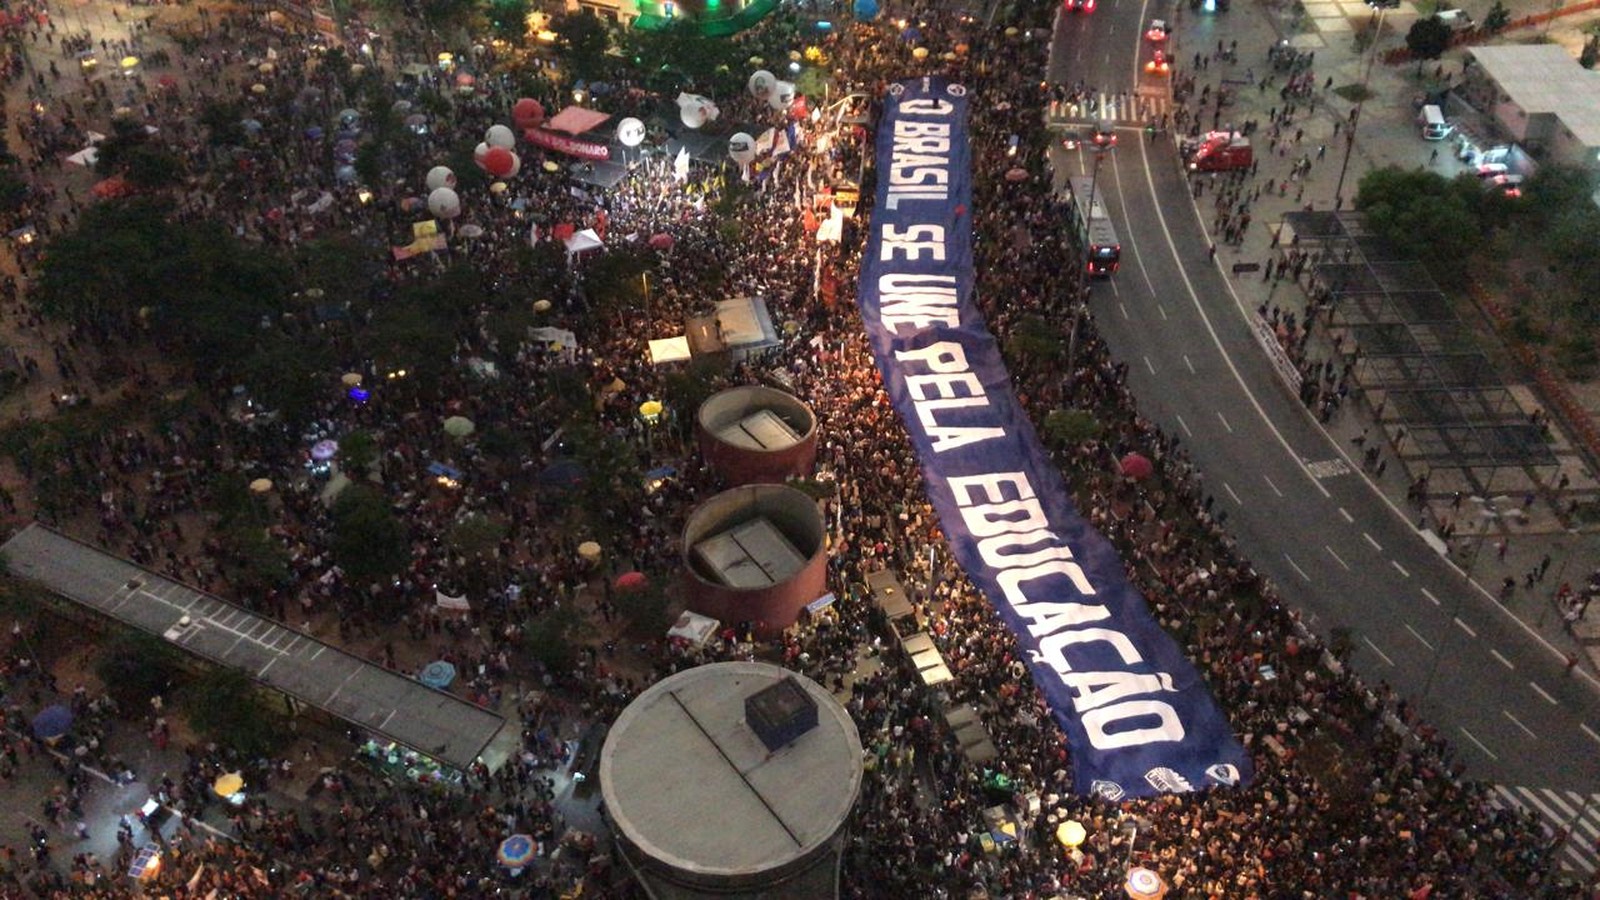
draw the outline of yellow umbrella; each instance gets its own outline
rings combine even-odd
[[[548,160],[542,164],[543,169],[548,172],[554,173],[560,171],[560,165],[554,161]]]
[[[508,185],[502,181],[495,181],[489,185],[489,191],[494,194],[499,194],[503,193],[508,189]]]
[[[539,299],[533,303],[532,307],[535,312],[548,312],[552,307],[552,302],[547,299]]]
[[[599,559],[602,552],[602,548],[597,542],[591,541],[587,541],[580,544],[577,550],[580,557],[586,561],[593,562]]]
[[[226,798],[238,793],[243,787],[245,782],[240,772],[221,774],[214,783],[213,790],[218,796]]]
[[[653,423],[658,419],[662,413],[664,408],[662,402],[655,400],[647,400],[639,405],[638,410],[640,417],[647,422]]]
[[[1070,820],[1059,825],[1056,832],[1057,840],[1064,846],[1070,848],[1075,848],[1081,845],[1086,838],[1086,830],[1080,821]]]
[[[121,67],[126,70],[134,68],[140,63],[140,59],[135,56],[126,56],[120,60]]]
[[[251,91],[256,94],[265,94],[268,90],[265,84],[257,83],[251,87]]]
[[[446,433],[453,437],[465,437],[472,434],[475,430],[475,424],[469,419],[459,416],[453,416],[444,420],[443,427]]]
[[[267,493],[273,489],[273,482],[267,478],[258,478],[250,482],[249,489],[252,493],[261,494]]]

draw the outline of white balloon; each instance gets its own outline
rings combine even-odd
[[[627,117],[619,121],[616,130],[616,137],[621,144],[628,147],[635,147],[643,142],[646,132],[645,124],[639,119],[634,117]]]
[[[795,84],[784,81],[777,81],[767,99],[769,106],[773,109],[779,111],[787,111],[793,103],[795,95]]]
[[[453,219],[461,213],[461,205],[459,196],[453,189],[446,187],[441,187],[432,191],[428,198],[428,207],[431,213],[441,219]]]
[[[489,146],[510,149],[515,147],[515,135],[509,127],[501,124],[497,124],[490,127],[485,134],[485,141]]]
[[[751,75],[747,83],[747,90],[753,97],[759,100],[766,100],[777,82],[777,78],[772,72],[765,70],[758,70]]]
[[[442,187],[454,187],[457,179],[451,169],[443,165],[431,168],[426,176],[426,185],[429,191],[435,190]]]
[[[520,170],[520,156],[513,152],[512,155],[512,165],[509,171],[502,177],[509,178],[516,176]]]
[[[733,135],[729,138],[728,150],[730,159],[742,166],[751,163],[756,158],[755,139],[747,133],[740,132]]]
[[[482,169],[484,165],[484,159],[490,147],[487,143],[481,143],[476,146],[473,154],[475,163]]]
[[[687,128],[696,129],[718,118],[720,112],[716,106],[710,99],[703,96],[685,93],[680,93],[676,101],[680,109],[680,119]]]

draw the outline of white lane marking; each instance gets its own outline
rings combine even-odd
[[[1188,355],[1184,353],[1183,359],[1188,370],[1193,374],[1197,374],[1197,371],[1193,363]]]
[[[1600,743],[1600,734],[1598,734],[1585,723],[1580,723],[1580,729],[1592,739],[1599,743]]]
[[[1347,570],[1352,569],[1337,553],[1331,546],[1325,544],[1325,549],[1341,566]]]
[[[1129,314],[1125,304],[1119,302],[1119,308],[1125,320],[1131,320],[1131,316]]]
[[[1551,705],[1559,705],[1557,699],[1544,690],[1538,683],[1530,680],[1529,683],[1530,687]]]
[[[1280,498],[1284,496],[1282,492],[1268,475],[1263,474],[1263,478],[1266,482],[1271,490]]]
[[[1362,532],[1363,536],[1370,545],[1377,551],[1381,553],[1383,550],[1382,546],[1367,532]]]
[[[1299,455],[1276,425],[1246,381],[1231,357],[1226,351],[1215,326],[1200,300],[1196,289],[1176,251],[1176,245],[1165,216],[1165,204],[1157,202],[1154,207],[1159,225],[1165,237],[1168,250],[1193,306],[1204,324],[1207,332],[1227,367],[1261,421],[1282,447],[1296,462],[1316,489],[1326,498],[1332,494],[1306,468]],[[1154,184],[1154,170],[1148,154],[1147,141],[1138,141],[1149,197],[1156,198],[1161,196]],[[1239,298],[1230,281],[1224,276],[1223,283],[1242,315],[1253,314],[1254,310],[1248,310]],[[1203,231],[1206,223],[1194,198],[1189,197],[1190,209]],[[1112,156],[1113,176],[1118,188],[1119,200],[1122,196],[1118,159]]]
[[[1458,617],[1453,619],[1454,623],[1470,636],[1475,638],[1478,633]]]
[[[1391,560],[1391,565],[1399,571],[1403,578],[1411,578],[1409,571],[1397,561]]]
[[[1409,624],[1405,624],[1406,630],[1421,643],[1431,651],[1435,649],[1433,644],[1428,641]]]
[[[1363,636],[1363,642],[1387,664],[1393,666],[1393,661],[1367,637]]]
[[[1436,606],[1440,606],[1441,602],[1432,592],[1425,588],[1422,588],[1420,592]]]
[[[1312,581],[1311,577],[1302,569],[1297,564],[1288,554],[1284,554],[1285,558],[1293,569],[1303,578],[1308,582]]]
[[[1193,433],[1181,415],[1176,416],[1178,422],[1186,435],[1192,438],[1193,437]]]
[[[1509,670],[1515,670],[1515,665],[1509,660],[1496,650],[1491,648],[1491,654],[1503,665]]]
[[[1341,507],[1338,511],[1347,523],[1353,523],[1354,517],[1345,509]]]
[[[1243,504],[1241,500],[1229,483],[1224,482],[1223,485],[1226,491],[1236,504],[1242,506]]]
[[[1508,711],[1503,709],[1502,714],[1531,738],[1538,738],[1537,734],[1530,729],[1513,715]]]
[[[1163,320],[1168,320],[1169,318],[1168,314],[1163,304],[1158,304],[1158,310]]]
[[[1480,741],[1469,731],[1466,728],[1458,726],[1458,728],[1468,739],[1493,760],[1497,760],[1500,758]]]
[[[1233,433],[1233,429],[1221,411],[1217,411],[1216,414],[1226,430],[1230,433]]]
[[[1143,357],[1147,368],[1152,375],[1156,374],[1156,370],[1151,360],[1148,355]]]

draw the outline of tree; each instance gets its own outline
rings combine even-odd
[[[1047,363],[1060,357],[1064,351],[1061,332],[1054,324],[1041,316],[1026,316],[1018,323],[1007,340],[1006,349],[1021,363]]]
[[[1495,0],[1489,11],[1485,16],[1482,27],[1485,32],[1492,35],[1497,34],[1510,24],[1510,12],[1501,0]]]
[[[341,492],[332,509],[333,527],[332,553],[336,564],[342,568],[351,584],[362,587],[388,579],[401,571],[410,560],[409,544],[404,527],[381,491],[369,485],[357,483]]]
[[[570,605],[558,605],[541,613],[528,622],[523,639],[524,649],[531,658],[554,674],[563,675],[571,671],[575,665],[577,657],[575,637],[581,623],[580,617]]]
[[[366,477],[372,470],[378,459],[379,451],[377,441],[369,431],[359,430],[348,434],[340,441],[338,458],[352,479],[358,480]]]
[[[1450,46],[1453,36],[1452,28],[1436,15],[1417,20],[1409,30],[1406,36],[1406,44],[1412,56],[1417,59],[1419,74],[1423,62],[1438,59]]]
[[[181,158],[164,146],[154,141],[149,133],[139,123],[127,118],[113,119],[110,135],[96,145],[96,171],[103,176],[121,176],[134,186],[146,190],[158,190],[178,183],[184,175],[185,167]]]
[[[199,734],[250,758],[269,756],[283,745],[288,731],[284,715],[267,702],[261,692],[244,673],[235,669],[215,669],[198,678],[184,694],[184,710],[190,723]]]
[[[520,44],[527,36],[527,17],[531,8],[530,0],[489,0],[486,11],[491,30],[496,36],[515,44]]]
[[[611,45],[611,39],[608,27],[599,17],[585,10],[567,14],[554,24],[558,35],[557,48],[573,79],[602,80],[607,76],[610,66],[607,53]]]
[[[1600,36],[1592,35],[1586,39],[1579,58],[1579,63],[1583,68],[1592,70],[1600,59]]]
[[[1042,430],[1045,440],[1052,449],[1065,450],[1098,437],[1102,431],[1102,427],[1092,414],[1082,409],[1054,409],[1047,414],[1042,424]]]
[[[1355,207],[1365,213],[1370,227],[1403,255],[1422,261],[1441,284],[1454,287],[1463,283],[1467,273],[1462,261],[1470,258],[1481,240],[1482,226],[1476,217],[1468,191],[1482,189],[1476,184],[1456,185],[1433,172],[1388,167],[1370,172],[1361,179]]]
[[[181,655],[168,642],[140,632],[123,631],[116,634],[97,652],[96,673],[106,691],[122,710],[141,711],[147,708],[151,698],[158,695],[169,695],[182,684],[186,676]]]

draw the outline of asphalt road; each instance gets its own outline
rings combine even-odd
[[[1147,142],[1136,128],[1123,128],[1120,146],[1101,165],[1098,188],[1122,238],[1123,264],[1113,281],[1096,284],[1090,307],[1116,358],[1129,363],[1131,386],[1144,414],[1183,440],[1240,547],[1314,630],[1325,637],[1337,625],[1356,633],[1353,663],[1368,681],[1392,683],[1455,745],[1472,778],[1568,790],[1591,790],[1600,780],[1600,706],[1591,690],[1566,674],[1558,654],[1465,580],[1424,542],[1407,518],[1359,474],[1359,466],[1317,424],[1275,375],[1248,328],[1255,300],[1239,299],[1207,255],[1209,240],[1169,140]],[[1139,62],[1150,50],[1141,33],[1147,17],[1144,4],[1104,0],[1095,14],[1058,16],[1049,72],[1057,83],[1085,82],[1108,92],[1135,87]],[[1091,158],[1055,147],[1058,177],[1090,171]],[[1305,299],[1292,285],[1278,290],[1277,302],[1297,310]]]

